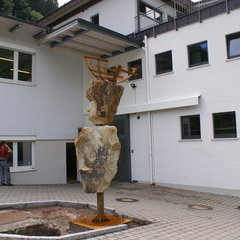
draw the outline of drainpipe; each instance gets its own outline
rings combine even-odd
[[[151,184],[154,184],[155,182],[155,176],[154,152],[154,147],[153,128],[153,121],[152,114],[149,110],[148,115],[148,136],[149,142],[148,140],[149,154],[149,162],[150,176],[150,180]],[[145,66],[146,72],[146,80],[147,98],[147,102],[149,103],[151,100],[151,86],[149,68],[149,57],[148,40],[147,36],[144,36],[144,39],[145,47],[143,48],[145,52],[145,62],[146,68]]]

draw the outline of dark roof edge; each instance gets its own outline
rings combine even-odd
[[[0,17],[8,18],[9,19],[22,23],[30,25],[44,29],[48,30],[49,28],[46,27],[38,24],[34,23],[24,20],[16,18],[12,16],[7,15],[0,12]]]
[[[91,6],[96,4],[103,0],[90,0],[82,5],[76,4],[76,5],[73,9],[69,11],[69,10],[67,7],[71,8],[71,4],[72,4],[77,0],[71,0],[59,8],[53,11],[43,18],[38,21],[39,24],[43,24],[47,26],[52,27],[60,23],[81,12],[85,10]],[[66,8],[66,13],[59,17],[58,18],[58,14],[61,15],[61,11],[65,8]],[[51,15],[52,16],[56,18],[56,19],[51,20]],[[50,20],[47,21],[47,18],[50,18]]]
[[[198,22],[201,23],[202,21],[211,17],[217,16],[224,13],[228,13],[233,10],[240,8],[240,0],[228,0],[228,4],[226,6],[226,1],[223,0],[223,1],[202,9],[200,11],[200,15],[198,11],[191,13],[187,14],[177,18],[176,21],[172,20],[167,22],[162,23],[156,26],[143,30],[139,32],[128,35],[129,37],[133,37],[137,39],[138,40],[143,40],[144,36],[151,37],[156,37],[156,36],[173,30],[177,30],[182,27]]]
[[[66,3],[60,7],[52,11],[48,14],[42,18],[38,21],[36,22],[40,22],[44,20],[49,17],[49,16],[62,9],[71,4],[72,4],[72,2],[76,1],[74,0],[70,0],[70,1]]]

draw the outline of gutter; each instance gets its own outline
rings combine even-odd
[[[148,139],[149,157],[149,164],[150,176],[150,180],[151,184],[154,184],[155,182],[155,168],[154,149],[154,145],[153,126],[153,121],[152,112],[150,111],[148,111]],[[145,58],[146,72],[146,76],[147,82],[146,80],[147,96],[147,102],[149,103],[151,100],[151,86],[149,68],[149,52],[148,39],[146,35],[144,37],[144,41],[145,47],[143,48],[145,51]]]

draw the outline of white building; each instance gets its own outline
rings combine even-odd
[[[8,140],[14,149],[11,172],[14,184],[43,184],[62,183],[79,178],[74,155],[73,140],[79,128],[91,125],[87,119],[86,110],[88,103],[85,99],[84,92],[89,85],[91,75],[85,67],[82,58],[83,54],[107,57],[111,66],[117,65],[141,66],[139,75],[136,79],[124,84],[125,90],[115,123],[118,128],[123,147],[117,180],[124,181],[137,181],[198,190],[236,194],[240,193],[240,143],[239,138],[240,128],[240,85],[238,77],[240,70],[240,0],[204,0],[194,3],[189,0],[166,1],[154,0],[139,1],[135,0],[73,0],[42,20],[36,26],[4,16],[0,16],[0,78],[3,116],[0,128],[0,140]]]

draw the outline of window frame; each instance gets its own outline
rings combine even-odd
[[[235,37],[237,36],[239,37],[236,37],[240,39],[240,32],[236,32],[234,33],[233,33],[226,35],[226,39],[227,55],[227,59],[231,59],[235,58],[240,57],[240,53],[236,55],[232,56],[230,56],[230,41],[237,38]]]
[[[209,64],[209,55],[208,46],[208,42],[209,41],[206,40],[196,43],[188,45],[187,44],[188,58],[188,67],[190,68],[203,65]],[[190,64],[190,47],[192,47],[196,46],[200,44],[202,44],[205,43],[207,44],[207,52],[208,60],[200,63]]]
[[[154,55],[155,57],[155,73],[156,75],[160,75],[166,73],[173,72],[173,59],[172,50],[167,50],[169,51],[165,51]],[[166,52],[171,52],[171,70],[165,70],[158,72],[157,69],[157,56],[161,54],[168,53]]]
[[[10,167],[11,172],[15,172],[22,171],[31,170],[35,168],[35,142],[33,141],[18,141],[12,140],[14,141],[8,141],[5,143],[12,142],[13,148],[12,147],[13,155],[13,166]],[[18,166],[18,143],[21,142],[30,142],[31,144],[31,156],[32,164],[30,165],[22,166]]]
[[[143,66],[142,68],[143,64],[142,66],[143,63],[142,58],[140,58],[138,59],[132,60],[127,63],[128,68],[131,68],[130,64],[138,61],[141,61],[141,69],[140,67],[141,73],[139,75],[141,76],[137,77],[139,76],[133,77],[132,77],[128,80],[130,81],[139,80],[143,78]]]
[[[36,170],[35,169],[35,155],[36,143],[37,139],[36,136],[32,135],[20,136],[1,135],[3,136],[0,136],[0,141],[3,141],[7,143],[13,143],[13,149],[12,147],[13,153],[13,166],[10,167],[10,171],[13,172],[32,171]],[[18,152],[16,152],[17,146],[17,144],[20,142],[31,142],[32,164],[27,166],[18,166]],[[15,157],[14,154],[14,150],[15,152]]]
[[[141,15],[141,14],[155,21],[159,21],[157,22],[161,23],[163,22],[163,11],[160,10],[153,6],[148,3],[147,3],[142,0],[140,0],[139,3],[138,12],[139,10],[139,15]],[[151,10],[152,11],[154,15],[154,17],[151,17],[146,14],[150,12]],[[142,10],[143,4],[145,9],[143,12]],[[159,15],[159,17],[156,17],[156,11]],[[150,10],[150,11],[146,11],[146,8],[149,8]]]
[[[188,115],[180,116],[181,133],[181,140],[200,140],[201,138],[201,118],[200,114],[194,114],[192,115]],[[192,117],[196,117],[198,116],[199,118],[199,130],[200,134],[195,137],[194,135],[188,136],[184,136],[183,120],[183,119],[188,117],[188,118]]]
[[[13,56],[14,54],[13,61],[13,79],[3,78],[0,77],[0,82],[3,83],[7,83],[14,84],[31,86],[35,86],[35,60],[36,54],[34,51],[27,48],[22,48],[22,49],[17,47],[12,44],[7,44],[6,46],[0,42],[0,48],[8,50],[13,51]],[[32,59],[32,71],[31,75],[32,75],[31,81],[27,81],[21,80],[18,79],[18,75],[19,57],[19,53],[22,53],[31,55]]]
[[[222,139],[233,138],[237,138],[238,134],[237,136],[237,124],[236,115],[236,111],[230,111],[226,112],[222,112],[212,113],[213,130],[213,138],[216,139]],[[225,134],[216,134],[215,131],[215,121],[214,116],[215,116],[219,115],[217,116],[223,115],[229,113],[227,114],[231,113],[234,113],[235,133],[233,137],[233,134],[228,133],[224,135]]]

